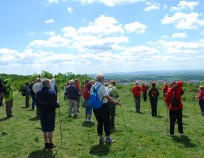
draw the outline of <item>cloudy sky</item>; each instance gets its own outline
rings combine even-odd
[[[0,0],[0,73],[12,73],[25,75],[39,73],[43,70],[49,71],[54,74],[70,72],[84,74],[95,73],[144,71],[159,70],[180,70],[203,69],[204,62],[204,1],[199,0],[193,1],[165,0]]]

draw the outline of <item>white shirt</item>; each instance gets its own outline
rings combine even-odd
[[[32,88],[34,93],[37,94],[37,92],[39,92],[42,88],[42,84],[38,82],[36,82],[33,86]]]
[[[104,97],[108,95],[107,91],[105,87],[102,83],[98,82],[97,82],[92,86],[96,86],[95,87],[96,90],[98,86],[101,85],[98,90],[97,93],[100,100],[104,102],[102,103],[108,103],[108,100]],[[91,94],[92,92],[92,87],[91,89]]]

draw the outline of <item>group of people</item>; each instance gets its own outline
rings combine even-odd
[[[68,99],[68,117],[70,117],[73,113],[76,118],[79,112],[80,97],[83,97],[82,105],[85,109],[85,122],[91,122],[92,111],[93,112],[97,121],[97,133],[99,137],[99,143],[102,144],[105,142],[108,143],[112,143],[116,140],[111,139],[110,135],[111,133],[111,129],[115,129],[115,119],[116,105],[121,105],[117,88],[116,87],[116,83],[114,80],[110,80],[109,83],[104,83],[105,79],[103,74],[97,74],[95,80],[87,81],[83,82],[80,88],[78,79],[70,80],[68,84],[66,84],[65,91],[66,95],[64,99]],[[40,119],[43,134],[45,149],[51,149],[55,147],[52,140],[55,124],[56,110],[59,106],[57,99],[57,91],[55,83],[55,79],[50,80],[48,79],[37,78],[32,84],[26,83],[23,89],[25,98],[25,106],[29,108],[29,97],[31,94],[32,100],[32,109],[37,108],[37,115]],[[168,85],[169,84],[165,83],[162,89],[163,90],[164,100],[168,108],[169,113],[170,123],[169,135],[174,137],[174,130],[176,119],[178,124],[178,130],[180,135],[183,135],[183,131],[182,114],[183,105],[181,97],[184,93],[182,89],[182,84],[184,83],[180,82],[172,82]],[[148,95],[150,101],[151,109],[151,113],[153,117],[157,116],[157,107],[158,101],[159,91],[156,86],[156,83],[152,83],[150,90],[147,85],[143,83],[140,87],[137,81],[132,88],[132,93],[134,97],[136,110],[137,113],[140,113],[140,92],[142,92],[145,103]],[[6,107],[6,111],[7,117],[12,117],[13,95],[13,89],[11,85],[11,79],[5,79],[4,81],[0,80],[0,87],[1,95],[0,99],[2,104],[2,98],[5,99]],[[89,98],[93,91],[93,89],[98,89],[97,93],[102,105],[99,109],[92,109],[89,105]],[[204,87],[200,85],[199,90],[199,95],[194,97],[199,99],[199,103],[201,110],[201,114],[204,115]]]
[[[182,89],[182,82],[178,81],[180,82],[171,82],[169,86],[171,87],[168,87],[167,83],[164,83],[164,85],[162,89],[164,98],[164,102],[165,102],[167,106],[169,111],[170,125],[169,134],[170,136],[174,136],[174,129],[176,120],[177,120],[178,126],[178,130],[180,135],[183,135],[183,131],[182,114],[183,104],[181,98],[181,97],[184,93],[184,91]],[[153,82],[150,89],[149,89],[147,94],[148,94],[150,102],[151,109],[151,113],[153,117],[157,116],[157,114],[158,98],[160,94],[158,88],[156,87],[156,83]],[[138,84],[138,82],[136,82],[134,86],[132,88],[132,93],[135,101],[136,111],[138,113],[140,113],[140,94],[141,90],[143,92],[144,90]],[[144,83],[141,85],[144,86]]]

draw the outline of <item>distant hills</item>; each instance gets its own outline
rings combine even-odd
[[[137,80],[148,81],[176,81],[180,80],[189,82],[193,82],[196,83],[202,81],[200,80],[204,80],[204,69],[200,70],[172,70],[163,71],[165,70],[157,71],[145,71],[127,72],[109,73],[105,73],[105,79],[108,80],[114,79],[115,80],[118,82],[123,82],[127,83],[129,82],[133,82]],[[97,74],[89,74],[90,77],[95,78],[95,75]]]

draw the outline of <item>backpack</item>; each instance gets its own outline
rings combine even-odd
[[[25,96],[26,95],[25,90],[22,90],[21,94],[23,95],[21,96]]]
[[[97,92],[99,88],[102,84],[100,84],[97,88],[97,90],[94,85],[92,88],[92,93],[90,95],[89,99],[89,103],[90,107],[94,109],[98,109],[102,106],[103,102],[99,99],[98,94]]]
[[[157,97],[157,89],[155,88],[151,90],[151,97],[153,98]]]
[[[9,96],[9,92],[5,90],[7,89],[4,87],[3,86],[1,93],[2,98],[7,98]],[[9,88],[9,90],[10,90],[10,89]]]
[[[173,107],[178,107],[180,104],[180,102],[175,96],[176,89],[174,89],[173,98],[172,96],[171,105]]]

